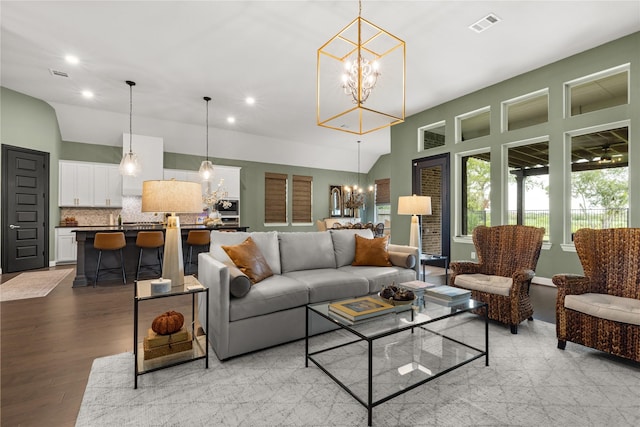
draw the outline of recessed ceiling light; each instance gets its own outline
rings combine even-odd
[[[227,122],[231,124],[235,123],[235,117],[230,116],[227,118]]]
[[[251,97],[247,97],[245,100],[245,102],[249,105],[251,105],[255,104],[255,98]]]
[[[73,55],[66,55],[65,58],[66,62],[75,65],[79,63],[79,58]]]
[[[81,93],[83,97],[88,98],[93,98],[94,94],[92,91],[87,90],[83,90]]]

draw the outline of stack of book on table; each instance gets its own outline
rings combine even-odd
[[[425,289],[430,288],[436,287],[438,285],[418,280],[413,281],[405,282],[400,283],[400,287],[411,290],[415,295],[417,299],[417,305],[420,306],[424,305],[424,299]]]
[[[144,339],[143,345],[144,351],[144,360],[148,360],[181,352],[191,350],[192,348],[192,342],[191,333],[183,327],[179,331],[169,335],[160,335],[156,333],[151,329],[148,329],[148,335]]]
[[[395,311],[394,306],[379,299],[369,296],[335,302],[329,304],[329,313],[341,320],[346,321],[345,323],[351,323],[373,318]]]
[[[471,295],[471,291],[469,290],[459,288],[445,285],[433,287],[427,288],[426,287],[424,296],[425,300],[437,303],[446,306],[452,306],[460,304],[470,299]]]

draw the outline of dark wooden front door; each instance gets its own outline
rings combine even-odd
[[[49,249],[49,153],[9,146],[2,144],[2,271],[7,273],[39,268],[48,267]]]

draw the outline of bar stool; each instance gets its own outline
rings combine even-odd
[[[162,231],[141,231],[137,233],[136,246],[140,248],[136,272],[136,281],[138,281],[140,270],[142,267],[149,268],[159,265],[160,267],[160,276],[162,273],[162,249],[164,245],[164,235]],[[142,265],[143,249],[156,249],[157,254],[158,264],[152,264]]]
[[[102,255],[102,251],[119,251],[120,257],[120,268],[122,273],[123,283],[126,286],[126,276],[124,264],[122,248],[126,246],[125,236],[123,232],[117,232],[115,233],[96,233],[94,240],[94,248],[99,250],[96,273],[94,283],[94,287],[96,287],[98,280],[100,269]],[[117,267],[108,269],[109,270],[117,269]]]
[[[210,245],[210,231],[204,230],[190,230],[187,239],[188,257],[185,261],[185,266],[184,270],[186,272],[190,264],[197,264],[197,258],[196,262],[192,262],[193,247],[196,246],[200,247]]]

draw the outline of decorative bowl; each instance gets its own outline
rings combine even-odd
[[[392,305],[396,306],[412,304],[415,300],[415,298],[410,300],[396,300],[392,298],[385,298],[381,296],[379,291],[378,296],[381,300],[382,300]]]

